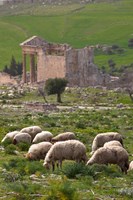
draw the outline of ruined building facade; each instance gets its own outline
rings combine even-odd
[[[34,36],[20,44],[20,45],[22,49],[23,63],[23,82],[26,83],[29,81],[32,85],[34,83],[45,82],[47,79],[52,78],[65,78],[67,79],[70,86],[87,86],[104,85],[107,79],[104,74],[102,74],[94,64],[93,59],[94,55],[93,54],[93,48],[91,47],[87,47],[80,49],[75,49],[70,46],[67,44],[58,44],[50,43],[37,36]],[[30,59],[30,74],[29,79],[28,81],[27,73],[28,69],[27,68],[27,57],[31,58]]]

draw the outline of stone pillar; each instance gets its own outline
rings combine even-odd
[[[22,56],[23,56],[23,73],[22,77],[23,83],[26,83],[27,82],[26,71],[26,54],[24,52]]]
[[[30,83],[36,82],[35,81],[35,65],[34,58],[34,54],[30,54]]]
[[[38,49],[37,60],[37,82],[45,81],[45,71],[47,60],[47,59],[44,52],[42,48],[40,48]]]

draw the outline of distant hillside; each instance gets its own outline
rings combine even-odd
[[[64,4],[68,4],[83,3],[81,4],[88,3],[94,3],[105,2],[109,2],[120,1],[118,0],[2,0],[0,1],[2,5],[5,4],[5,5],[12,4],[27,3],[29,4],[40,3],[48,5],[49,3],[49,5],[53,4],[55,5]]]
[[[99,49],[95,51],[95,62],[99,68],[109,68],[109,60],[112,60],[117,68],[119,68],[123,65],[130,65],[133,61],[133,49],[128,47],[128,42],[133,36],[133,1],[129,0],[115,0],[103,2],[97,0],[97,3],[93,3],[61,5],[45,5],[37,3],[33,3],[27,4],[21,3],[12,5],[8,5],[0,6],[0,69],[3,69],[4,65],[9,64],[12,54],[16,58],[17,62],[22,60],[21,51],[19,44],[28,38],[34,35],[38,35],[48,41],[52,42],[63,43],[67,43],[71,45],[76,48],[81,48],[88,45],[98,46],[102,46],[103,50]],[[115,48],[108,51],[102,51],[109,48],[113,46]]]

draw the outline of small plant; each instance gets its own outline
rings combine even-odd
[[[118,190],[118,192],[122,197],[127,196],[131,197],[132,199],[133,197],[133,189],[131,188],[120,188],[122,189]]]
[[[11,199],[17,200],[15,199],[20,200],[26,200],[35,199],[31,196],[34,194],[38,194],[41,188],[39,184],[30,184],[29,186],[29,183],[27,188],[27,183],[23,182],[18,182],[20,181],[14,183],[10,183],[8,186],[10,190],[11,188],[11,191],[14,191],[13,195],[15,197]]]
[[[23,178],[20,176],[21,175],[13,172],[7,172],[3,174],[4,181],[7,182],[17,182],[15,181],[20,180]]]
[[[11,144],[12,144],[12,140],[9,138],[7,138],[3,143],[2,141],[2,146],[6,147]]]
[[[71,164],[69,164],[64,167],[63,172],[68,178],[75,178],[79,176],[80,175],[85,175],[86,174],[86,170],[87,168],[84,164],[80,163],[81,164],[75,163],[73,164],[69,165]]]
[[[14,152],[18,149],[17,148],[15,145],[11,144],[7,146],[6,145],[5,152],[7,154],[17,154]]]
[[[20,151],[27,151],[29,149],[30,145],[30,144],[22,142],[19,142],[21,143],[17,143],[19,144],[17,145]]]
[[[70,182],[66,180],[57,180],[53,181],[50,181],[50,187],[48,193],[48,195],[45,200],[77,200],[79,199],[77,194],[76,193],[76,189],[72,186]]]
[[[82,121],[78,121],[75,126],[77,127],[75,128],[79,128],[84,129],[87,128],[85,126],[85,122]]]
[[[38,172],[40,173],[44,173],[45,171],[44,167],[42,165],[39,161],[28,161],[27,159],[23,158],[17,158],[15,159],[11,159],[8,163],[4,163],[3,165],[6,170],[10,171],[14,170],[21,175],[29,175],[34,174]]]

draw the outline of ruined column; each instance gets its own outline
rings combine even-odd
[[[42,48],[38,48],[37,61],[37,82],[40,82],[45,80],[45,71],[47,60],[47,59],[44,52]]]
[[[33,82],[36,82],[36,73],[35,60],[35,54],[33,54],[32,57],[32,61],[33,73]]]
[[[34,79],[33,70],[33,64],[34,66],[33,60],[33,56],[34,55],[30,54],[30,83],[33,83]]]
[[[23,56],[23,73],[22,77],[23,83],[26,83],[27,82],[26,71],[26,54],[24,52],[22,56]]]

